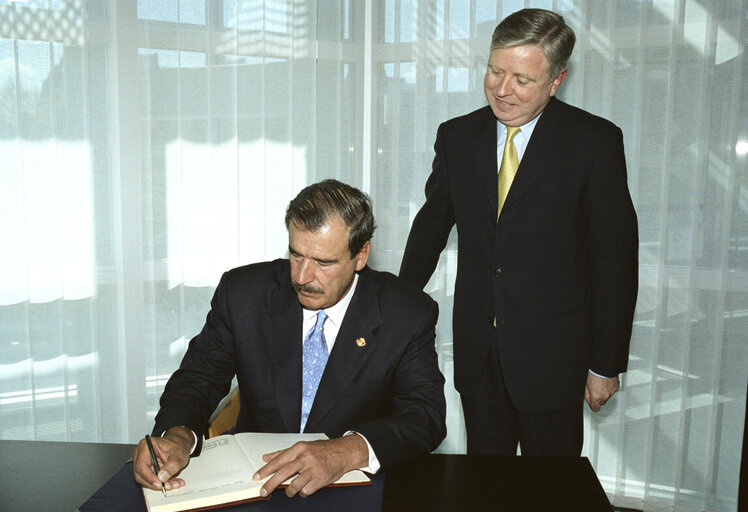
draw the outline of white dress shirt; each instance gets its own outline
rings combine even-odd
[[[323,329],[328,350],[328,354],[331,352],[338,334],[341,325],[356,288],[359,277],[356,272],[352,285],[344,297],[334,305],[324,310],[328,317],[324,324]],[[302,343],[307,333],[315,326],[317,318],[318,310],[313,310],[303,309]]]
[[[542,113],[524,125],[520,126],[520,132],[515,135],[513,140],[517,153],[519,163],[521,161],[535,126]],[[499,164],[499,168],[503,157],[503,152],[507,134],[506,126],[497,120],[497,161]]]

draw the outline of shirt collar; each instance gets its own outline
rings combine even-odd
[[[521,130],[520,134],[524,136],[525,140],[529,140],[530,137],[539,119],[542,115],[542,111],[540,114],[527,123],[519,127]],[[498,140],[504,138],[507,130],[504,124],[497,120]]]
[[[350,288],[344,297],[334,305],[324,309],[325,312],[328,316],[328,321],[332,322],[339,328],[345,316],[348,307],[351,301],[357,286],[359,274],[355,272],[353,282]],[[318,311],[316,310],[303,309],[304,320],[308,321],[317,315]]]

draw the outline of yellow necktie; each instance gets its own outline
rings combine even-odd
[[[502,160],[498,176],[498,201],[497,222],[512,183],[518,169],[519,161],[517,151],[513,141],[514,136],[520,131],[520,127],[507,127],[507,135],[503,153]]]

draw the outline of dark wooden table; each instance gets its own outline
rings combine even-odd
[[[503,511],[611,511],[610,504],[588,460],[583,458],[509,457],[490,456],[434,455],[426,456],[391,470],[386,475],[383,500],[383,511],[391,512],[498,510]],[[130,457],[132,445],[19,441],[0,441],[0,510],[4,512],[37,511],[74,511],[118,470]],[[357,509],[354,503],[349,510]]]
[[[50,511],[73,512],[130,458],[133,446],[124,444],[78,443],[27,441],[7,441],[0,441],[0,511],[6,512],[35,511]]]
[[[590,463],[587,458],[453,455],[432,454],[390,470],[387,475],[384,489],[383,510],[388,512],[451,511],[486,511],[490,510],[507,511],[599,511],[609,512],[613,509]]]

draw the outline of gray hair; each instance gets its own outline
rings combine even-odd
[[[307,186],[291,201],[286,210],[285,221],[286,229],[290,228],[291,224],[312,232],[319,230],[338,214],[348,228],[348,246],[352,259],[356,256],[373,235],[375,227],[371,201],[367,194],[351,186],[333,179],[329,179]]]
[[[542,9],[523,9],[506,17],[495,29],[492,36],[490,51],[505,48],[524,45],[534,45],[540,48],[548,60],[549,72],[551,81],[556,78],[567,65],[575,44],[575,34],[560,15],[551,11]]]

